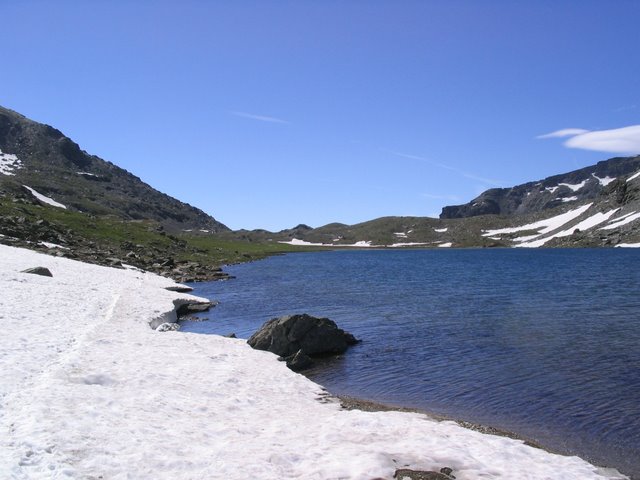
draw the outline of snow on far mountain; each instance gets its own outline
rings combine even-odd
[[[32,188],[26,185],[22,186],[31,192],[30,193],[40,201],[48,205],[60,208],[66,209],[67,207],[61,203],[57,202],[51,198],[44,195],[38,192]]]
[[[555,187],[545,187],[545,190],[551,192],[549,193],[554,193],[559,187],[557,186],[553,186]]]
[[[583,180],[583,181],[577,184],[560,183],[557,185],[567,187],[573,191],[575,192],[579,190],[584,187],[587,182],[587,180]]]
[[[422,246],[430,244],[427,242],[423,243],[417,242],[409,242],[405,243],[395,243],[387,246],[393,248],[412,246]]]
[[[535,230],[541,229],[538,234],[548,233],[559,228],[569,222],[578,217],[591,207],[592,203],[590,203],[551,218],[541,220],[536,222],[518,227],[507,228],[492,230],[485,230],[482,236],[489,237],[504,234],[515,233],[520,231]]]
[[[298,246],[332,246],[332,244],[314,243],[294,238],[288,241],[279,241],[278,243],[293,245]]]
[[[546,237],[535,240],[525,241],[516,247],[534,248],[542,246],[552,239],[569,236],[573,234],[576,230],[583,231],[594,227],[608,220],[613,214],[620,209],[614,209],[605,213],[599,212],[571,227],[562,231],[554,233]]]
[[[78,171],[77,174],[85,176],[90,176],[95,177],[98,175],[91,173]]]
[[[569,197],[565,197],[559,199],[564,203],[578,200],[578,197],[576,196],[573,196]]]
[[[203,478],[317,479],[342,478],[355,479],[390,478],[399,466],[421,470],[436,470],[451,465],[458,480],[485,478],[542,480],[560,476],[565,480],[620,480],[626,478],[613,470],[596,468],[580,458],[557,455],[526,445],[519,440],[467,430],[450,421],[438,421],[419,413],[345,410],[318,385],[291,371],[271,353],[251,349],[244,340],[192,333],[153,331],[149,321],[174,311],[174,302],[196,298],[164,289],[174,283],[160,276],[137,271],[102,267],[0,245],[0,287],[3,293],[0,316],[13,319],[4,325],[0,356],[6,368],[0,369],[0,391],[3,413],[0,417],[0,469],[5,479],[76,478],[148,478],[180,480]],[[52,278],[20,272],[26,267],[44,266],[54,274]]]
[[[395,232],[394,235],[400,238],[407,238],[407,233],[403,232]]]
[[[617,219],[614,219],[615,221],[606,226],[603,227],[599,230],[610,230],[618,228],[622,226],[630,223],[640,218],[640,213],[635,213],[631,213]]]
[[[633,180],[639,177],[640,177],[640,171],[639,171],[633,175],[626,180],[626,182],[632,181]]]
[[[592,177],[598,180],[598,181],[602,186],[606,186],[610,183],[614,181],[617,178],[607,176],[603,178],[598,177],[595,173],[592,173]]]
[[[3,153],[0,149],[0,174],[11,176],[15,175],[13,171],[22,167],[22,163],[16,155]]]

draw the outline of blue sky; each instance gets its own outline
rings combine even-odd
[[[354,223],[388,215],[437,216],[443,206],[467,202],[489,187],[514,185],[578,168],[621,154],[640,153],[640,2],[634,0],[516,1],[362,1],[69,1],[1,0],[0,6],[2,57],[0,76],[0,104],[62,130],[84,149],[129,170],[154,187],[202,209],[232,228],[281,230],[303,222],[315,227],[334,221]]]

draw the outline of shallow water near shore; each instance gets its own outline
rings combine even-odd
[[[182,330],[218,334],[234,333],[246,339],[270,318],[291,313],[306,313],[330,318],[364,341],[340,357],[324,360],[306,375],[335,394],[349,395],[400,406],[413,407],[514,432],[559,453],[576,454],[595,464],[615,467],[634,478],[640,478],[640,250],[534,250],[484,250],[343,251],[291,254],[227,268],[236,280],[196,284],[194,293],[221,301],[215,309],[197,316],[211,319],[205,322],[185,322]]]

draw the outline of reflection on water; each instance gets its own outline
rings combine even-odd
[[[340,357],[324,361],[307,374],[330,391],[398,405],[408,406],[511,430],[562,453],[577,454],[595,463],[613,465],[640,478],[640,251],[618,250],[418,250],[410,251],[366,251],[293,254],[228,268],[237,280],[196,285],[196,294],[218,299],[222,303],[208,314],[211,321],[185,324],[185,330],[224,334],[234,332],[247,339],[265,320],[280,315],[303,312],[330,318],[364,341]]]

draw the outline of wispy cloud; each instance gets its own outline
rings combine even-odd
[[[386,149],[380,149],[395,156],[399,157],[423,162],[444,169],[454,172],[466,178],[481,182],[488,185],[497,187],[502,186],[503,182],[493,179],[482,177],[470,172],[465,171],[427,158],[415,155],[398,152]]]
[[[587,133],[590,131],[588,130],[576,128],[566,128],[568,129],[563,129],[555,131],[545,134],[535,137],[539,139],[554,138],[560,138],[572,136]]]
[[[571,137],[562,144],[569,148],[581,149],[611,153],[626,154],[636,154],[640,153],[640,125],[632,125],[630,126],[614,129],[594,131],[590,131],[581,129],[570,129],[560,130],[557,132],[574,132],[563,135],[559,135],[547,134],[536,138]]]
[[[626,105],[618,107],[613,110],[615,112],[620,112],[624,111],[633,110],[637,108],[637,105],[635,104],[631,104],[633,105]]]
[[[233,115],[240,117],[264,122],[284,124],[288,124],[291,123],[285,120],[274,117],[254,114],[245,112],[234,111],[229,112]]]

